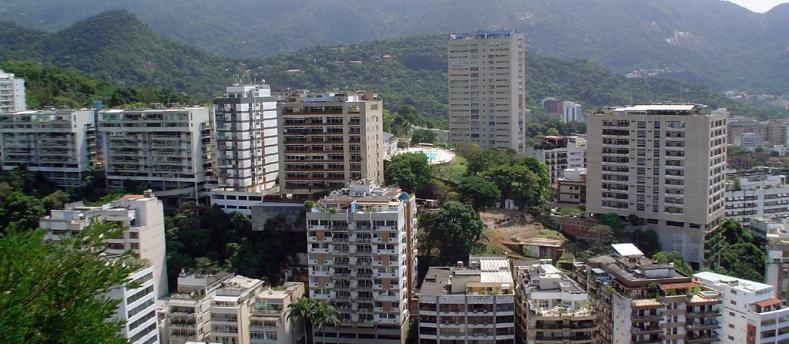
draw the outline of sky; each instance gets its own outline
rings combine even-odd
[[[768,11],[774,7],[780,4],[789,2],[789,0],[728,0],[731,2],[735,3],[752,11],[759,13],[763,13]]]

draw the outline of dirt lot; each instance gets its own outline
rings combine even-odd
[[[495,210],[481,213],[480,217],[483,222],[488,227],[486,237],[482,241],[489,246],[489,251],[494,252],[503,251],[509,256],[519,258],[523,257],[520,251],[512,248],[519,241],[531,238],[541,238],[560,239],[567,240],[559,233],[549,229],[544,229],[541,223],[531,222],[522,212],[509,210]]]

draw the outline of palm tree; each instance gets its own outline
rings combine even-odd
[[[339,312],[332,306],[326,302],[316,302],[312,313],[313,317],[312,319],[314,327],[320,332],[322,333],[322,343],[325,343],[325,336],[324,329],[327,327],[336,327],[340,325]]]
[[[289,313],[287,316],[288,320],[293,323],[300,321],[305,332],[305,343],[310,343],[312,335],[307,323],[311,324],[315,314],[316,305],[315,300],[309,299],[305,297],[300,297],[295,303],[291,303],[288,307]]]

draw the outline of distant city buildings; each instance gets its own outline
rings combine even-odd
[[[699,282],[706,287],[719,292],[721,296],[723,309],[720,313],[720,343],[732,344],[745,343],[779,343],[789,341],[789,308],[783,307],[780,299],[775,298],[773,287],[766,284],[719,274],[711,272],[699,272],[694,275],[694,280]],[[702,315],[697,313],[692,316]]]
[[[277,107],[276,99],[272,97],[270,87],[264,83],[260,85],[235,85],[227,87],[223,96],[214,99],[213,114],[213,131],[216,165],[217,188],[211,189],[211,204],[219,206],[227,212],[240,212],[246,215],[251,215],[251,206],[261,201],[263,194],[275,192],[279,166]]]
[[[0,161],[3,171],[13,170],[23,165],[33,172],[40,172],[49,180],[61,187],[77,187],[82,185],[86,172],[98,162],[97,158],[96,137],[93,110],[42,110],[5,113],[0,112]]]
[[[178,200],[196,200],[205,195],[212,168],[211,126],[208,109],[200,107],[186,107],[188,108],[108,110],[99,112],[99,124],[104,152],[104,165],[108,186],[111,190],[122,190],[136,184],[152,189],[160,197]]]
[[[524,35],[515,31],[481,31],[476,33],[460,33],[450,34],[448,38],[448,89],[449,143],[454,144],[465,142],[475,143],[484,148],[503,148],[512,149],[520,153],[524,153],[525,128],[526,82],[525,48]]]
[[[26,111],[25,84],[24,79],[16,78],[14,74],[5,72],[0,69],[0,113],[15,112]]]
[[[424,344],[476,341],[499,344],[515,344],[515,286],[510,268],[510,263],[506,257],[470,257],[468,268],[461,265],[453,267],[430,267],[418,293],[419,317],[418,325],[419,343]]]
[[[337,190],[316,202],[307,212],[307,230],[309,273],[309,297],[331,303],[339,311],[341,326],[328,328],[314,332],[315,339],[332,343],[405,343],[408,332],[409,318],[412,314],[409,305],[415,285],[417,244],[416,227],[416,204],[413,196],[394,188],[379,187],[368,181],[351,182],[348,188]]]
[[[672,264],[660,264],[648,258],[632,244],[614,244],[612,254],[589,258],[586,262],[586,283],[597,317],[598,329],[595,334],[595,343],[712,343],[720,341],[719,334],[722,326],[719,321],[722,313],[722,300],[720,292],[702,288],[689,277],[677,272]]]
[[[580,123],[585,122],[585,118],[583,114],[583,109],[582,105],[572,101],[564,101],[551,97],[547,97],[542,100],[541,103],[545,112],[551,115],[558,116],[560,117],[563,123],[579,122]]]
[[[383,182],[383,168],[384,148],[382,143],[383,133],[382,124],[383,103],[376,95],[362,92],[348,93],[323,94],[289,99],[278,104],[278,111],[280,156],[279,181],[280,191],[284,194],[307,195],[341,188],[349,182],[362,179],[378,183]]]
[[[586,148],[587,142],[585,136],[547,136],[534,146],[528,148],[526,154],[535,158],[545,164],[552,184],[556,184],[559,179],[564,177],[564,170],[569,169],[586,168]]]
[[[587,212],[591,214],[613,213],[622,217],[634,216],[641,219],[647,227],[656,230],[659,236],[662,250],[678,252],[689,263],[699,266],[704,262],[706,237],[714,233],[724,214],[724,196],[726,153],[726,114],[721,112],[712,113],[703,105],[684,104],[680,105],[639,105],[590,116],[587,120]]]
[[[789,216],[789,186],[784,175],[758,174],[745,176],[734,176],[728,181],[725,196],[725,217],[736,221],[744,226],[748,226],[754,218],[771,218]],[[759,236],[764,239],[766,232],[761,232]]]

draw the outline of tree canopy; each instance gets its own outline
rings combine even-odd
[[[427,156],[423,153],[419,152],[412,152],[399,154],[393,157],[386,165],[384,175],[386,184],[392,185],[396,185],[406,191],[414,193],[420,191],[430,180],[432,176]]]
[[[471,204],[476,210],[480,210],[494,206],[501,198],[501,192],[496,184],[487,179],[480,176],[467,176],[461,178],[457,183],[456,191],[458,192],[461,201]]]
[[[438,264],[453,264],[458,261],[466,261],[475,244],[484,232],[484,226],[473,208],[469,205],[455,201],[447,201],[436,212],[422,212],[419,216],[419,224],[421,228],[419,244],[423,254],[435,253],[434,258]]]

